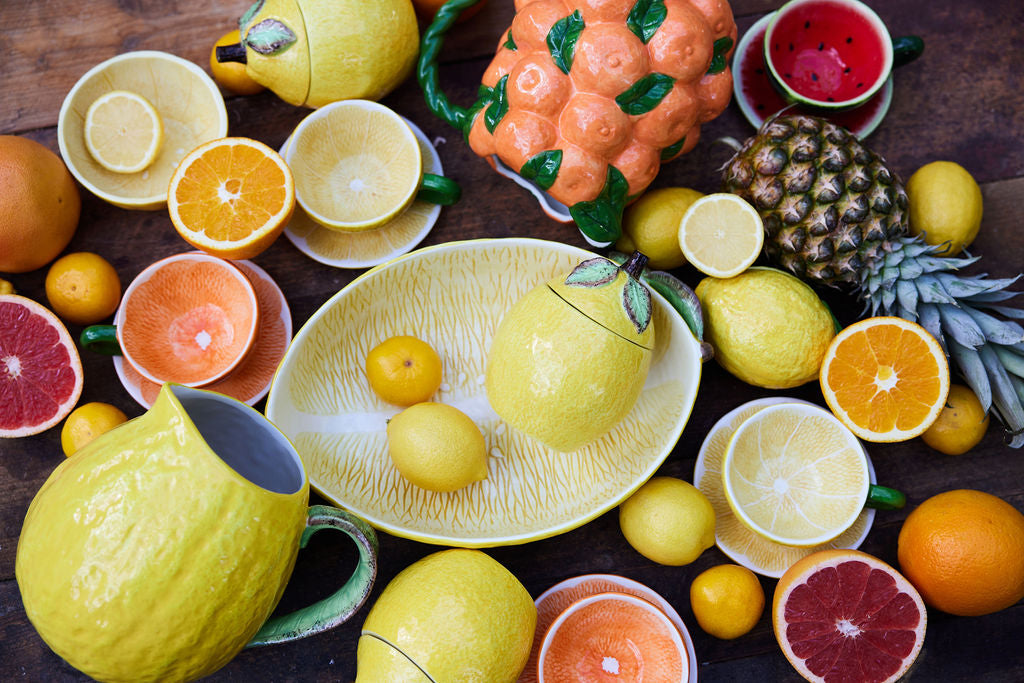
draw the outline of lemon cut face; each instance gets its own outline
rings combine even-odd
[[[730,441],[723,465],[723,486],[730,506],[741,521],[757,533],[775,542],[800,547],[820,544],[832,540],[853,524],[863,508],[870,484],[867,461],[855,436],[831,414],[817,406],[801,404],[783,404],[763,409],[741,424]]]
[[[84,139],[87,149],[95,161],[108,170],[125,174],[141,172],[153,163],[161,149],[164,137],[163,122],[155,107],[143,96],[130,91],[116,90],[105,93],[95,100],[87,110],[84,127]]]

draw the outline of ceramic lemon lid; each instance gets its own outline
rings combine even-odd
[[[285,101],[295,105],[305,104],[310,89],[311,73],[310,56],[305,23],[297,0],[258,0],[246,12],[239,21],[247,71],[258,82],[268,87]]]
[[[605,328],[627,340],[649,349],[653,347],[654,333],[652,322],[652,303],[650,291],[639,279],[648,258],[639,252],[635,252],[621,267],[605,257],[597,257],[580,262],[565,278],[557,278],[547,283],[553,292],[579,311]]]

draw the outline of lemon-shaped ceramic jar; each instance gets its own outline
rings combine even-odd
[[[636,252],[622,267],[601,256],[581,262],[566,276],[556,278],[531,290],[504,315],[491,345],[486,376],[487,395],[493,409],[506,423],[557,451],[570,452],[580,448],[609,432],[632,408],[644,384],[649,369],[654,341],[651,294],[639,278],[647,258]]]
[[[242,42],[238,45],[218,47],[215,54],[218,61],[244,61],[248,75],[290,104],[317,107],[343,99],[381,99],[409,76],[418,53],[419,31],[412,4],[405,0],[259,0],[239,20]]]

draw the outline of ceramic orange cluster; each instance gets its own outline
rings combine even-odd
[[[486,157],[493,155],[570,207],[602,198],[611,200],[620,191],[619,205],[642,192],[654,179],[662,163],[691,150],[697,142],[701,125],[717,117],[729,103],[733,79],[726,60],[738,33],[727,0],[515,0],[516,14],[508,32],[501,37],[496,55],[483,76],[479,102],[470,111],[468,141],[476,154]]]

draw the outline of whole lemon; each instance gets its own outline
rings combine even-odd
[[[763,612],[765,601],[764,591],[756,575],[747,568],[732,564],[717,565],[704,571],[695,578],[690,587],[691,607],[700,626],[707,633],[717,638],[728,640],[737,638],[749,632],[759,621]]]
[[[951,383],[945,405],[939,415],[929,428],[921,435],[921,439],[930,447],[948,455],[958,455],[966,452],[978,444],[986,433],[989,423],[989,417],[975,394],[968,387]]]
[[[690,483],[674,477],[658,476],[649,480],[620,506],[619,523],[625,538],[634,549],[649,559],[660,564],[678,566],[689,564],[715,543],[715,512],[708,498]]]
[[[514,575],[484,552],[466,549],[452,549],[431,554],[406,568],[388,584],[366,617],[357,649],[357,683],[380,683],[386,681],[483,681],[489,683],[514,683],[526,664],[533,642],[537,613],[530,594]]]
[[[836,323],[828,308],[808,285],[790,274],[771,268],[753,267],[735,277],[724,279],[708,277],[700,282],[695,291],[703,307],[705,322],[705,339],[714,347],[714,356],[723,368],[747,383],[764,388],[779,389],[795,387],[817,379],[822,361],[830,342],[836,333]]]
[[[648,191],[626,209],[623,216],[623,235],[615,245],[615,249],[628,254],[638,250],[646,255],[652,268],[664,270],[680,267],[687,262],[679,246],[678,234],[681,219],[691,205],[704,195],[696,190],[682,187],[671,187]]]
[[[87,325],[98,322],[112,315],[117,309],[121,296],[121,283],[115,268],[104,258],[92,252],[76,252],[62,257],[52,264],[45,279],[45,291],[52,310],[65,320],[78,325]]]
[[[422,402],[407,408],[389,421],[386,429],[390,456],[399,472],[414,485],[436,492],[447,492],[457,490],[487,477],[487,453],[485,439],[473,420],[453,406],[438,403]]]
[[[978,234],[982,218],[982,196],[980,188],[968,171],[958,164],[948,161],[936,161],[925,165],[912,174],[906,185],[909,213],[909,228],[912,235],[923,234],[926,243],[936,245],[949,241],[949,247],[940,253],[949,256],[957,254],[972,243]]]
[[[76,452],[102,434],[127,421],[125,413],[115,406],[101,402],[89,402],[74,409],[66,419],[61,431],[61,443],[64,454],[69,457]]]

